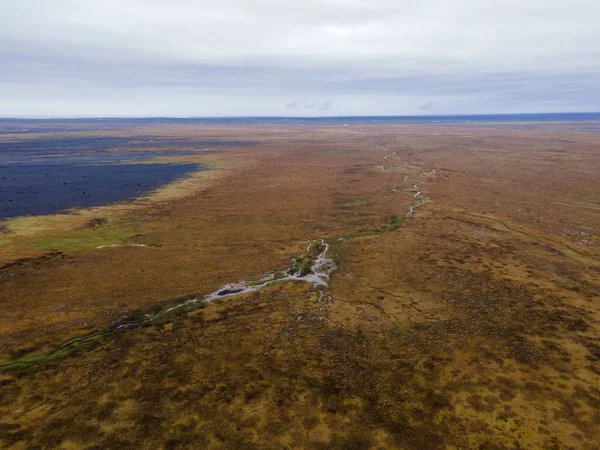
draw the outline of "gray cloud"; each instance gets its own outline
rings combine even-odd
[[[428,101],[419,106],[418,107],[419,110],[424,111],[428,111],[432,109],[435,105],[436,103],[433,101]]]
[[[293,101],[287,104],[286,104],[285,108],[291,110],[308,109],[320,111],[324,111],[330,109],[331,105],[331,101],[310,102],[306,100],[301,100],[299,101]]]
[[[427,112],[432,114],[600,110],[600,49],[595,43],[600,41],[600,2],[589,0],[506,0],[502,2],[471,0],[415,2],[406,0],[312,0],[277,2],[262,0],[105,0],[101,2],[81,2],[74,0],[23,0],[0,2],[0,58],[0,116],[53,115],[277,115],[411,114]]]

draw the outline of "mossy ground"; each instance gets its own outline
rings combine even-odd
[[[97,227],[86,227],[82,229],[71,231],[65,234],[44,236],[44,238],[31,243],[30,246],[35,249],[47,251],[52,250],[66,252],[95,249],[101,246],[117,245],[131,242],[136,236],[140,235],[142,230],[135,223],[120,221],[112,221]]]

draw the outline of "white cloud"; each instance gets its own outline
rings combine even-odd
[[[600,109],[600,86],[600,8],[598,0],[476,0],[419,2],[410,0],[314,0],[275,2],[263,0],[194,1],[190,0],[105,0],[96,3],[71,0],[6,0],[0,3],[0,60],[3,69],[0,75],[0,115],[28,114],[32,110],[58,114],[122,115],[122,111],[137,115],[290,114],[286,106],[305,97],[309,106],[293,109],[301,114],[406,114],[422,112],[424,104],[431,105],[427,112],[487,112],[549,109]]]

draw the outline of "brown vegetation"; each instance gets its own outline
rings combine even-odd
[[[56,216],[10,220],[0,232],[0,352],[4,361],[47,351],[68,340],[102,330],[121,317],[156,310],[178,298],[208,293],[229,282],[258,279],[264,272],[285,269],[314,237],[331,238],[338,268],[324,296],[305,282],[285,282],[249,294],[228,298],[142,329],[120,333],[46,364],[0,374],[0,444],[9,448],[314,448],[318,449],[435,448],[598,448],[600,444],[600,188],[600,134],[567,125],[333,125],[262,125],[166,126],[97,132],[102,135],[133,133],[192,139],[253,140],[258,145],[218,147],[208,154],[177,157],[207,163],[213,168],[134,202]],[[417,183],[426,203],[405,217],[415,199],[412,184]],[[146,245],[99,248],[94,243],[114,241]]]

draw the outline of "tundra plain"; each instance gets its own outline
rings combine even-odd
[[[206,168],[134,200],[59,214],[8,219],[0,224],[0,445],[5,448],[39,448],[416,449],[466,448],[595,449],[600,447],[600,130],[596,123],[270,123],[177,123],[59,122],[53,136],[142,138],[152,136],[176,141],[165,156],[153,155],[152,163],[194,163]],[[317,260],[308,245],[321,238],[331,262],[322,285],[284,276]],[[47,139],[46,134],[14,131],[0,135],[0,141]],[[267,273],[279,280],[235,295],[236,286],[258,286]],[[205,296],[231,284],[227,294],[204,302]],[[155,315],[189,300],[185,307]]]

